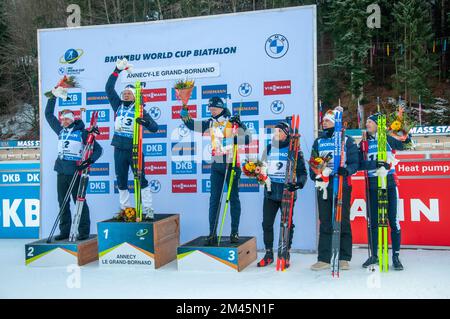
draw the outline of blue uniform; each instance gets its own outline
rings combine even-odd
[[[374,175],[377,168],[378,141],[374,136],[368,135],[368,160],[364,160],[364,154],[359,146],[360,152],[360,170],[367,170],[369,178],[369,191],[370,211],[372,238],[372,252],[373,256],[377,256],[378,240],[378,198],[377,194],[378,184],[378,177]],[[391,230],[391,238],[393,254],[399,254],[401,243],[401,230],[397,211],[398,191],[394,176],[395,176],[395,168],[392,164],[387,176],[387,186],[388,208],[387,210],[389,223]],[[404,150],[404,143],[409,143],[411,141],[409,137],[405,142],[399,141],[388,135],[387,138],[387,161],[390,162],[395,158],[391,150]]]
[[[58,156],[55,162],[54,169],[57,173],[57,191],[59,206],[61,207],[73,176],[75,174],[77,167],[81,160],[82,151],[87,140],[88,133],[84,128],[84,123],[80,120],[74,121],[71,125],[66,128],[62,127],[58,119],[54,114],[56,98],[50,98],[47,103],[45,114],[46,119],[52,129],[58,136]],[[90,224],[89,209],[87,201],[83,204],[79,227],[79,236],[84,237],[88,236],[90,232]],[[68,237],[72,221],[69,202],[67,203],[61,215],[59,227],[61,235]],[[102,153],[102,147],[94,140],[93,152],[90,159],[94,162],[98,160]],[[76,201],[80,178],[78,176],[72,190],[71,196],[74,202]]]
[[[263,226],[264,242],[266,250],[273,249],[274,234],[273,227],[277,213],[281,208],[282,197],[285,186],[286,168],[288,156],[289,144],[289,138],[285,141],[280,143],[277,148],[274,144],[269,144],[263,154],[262,159],[268,166],[268,175],[271,181],[271,192],[267,192],[267,187],[264,188],[263,217],[262,228]],[[296,171],[296,183],[300,189],[303,188],[307,180],[307,173],[303,153],[299,150]],[[293,222],[289,236],[288,249],[291,247],[295,224]],[[295,191],[294,196],[294,202],[296,199],[297,195]]]
[[[133,135],[135,109],[134,104],[125,105],[115,90],[115,85],[119,74],[115,72],[110,75],[106,84],[105,90],[112,108],[116,115],[115,122],[115,129],[111,144],[114,146],[114,153],[115,169],[118,187],[119,190],[128,190],[128,172],[133,162],[132,157]],[[143,114],[143,119],[147,121],[148,125],[144,127],[151,132],[156,132],[158,129],[158,125],[144,109]],[[145,189],[148,185],[148,182],[145,177],[145,173],[144,156],[142,156],[142,161],[141,188]]]

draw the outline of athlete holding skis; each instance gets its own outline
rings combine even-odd
[[[288,158],[289,146],[291,138],[291,130],[290,126],[287,122],[281,121],[274,127],[274,135],[271,143],[265,149],[262,156],[262,161],[267,163],[268,171],[268,175],[271,181],[271,191],[269,192],[266,186],[264,190],[263,219],[262,225],[264,234],[265,255],[257,264],[258,267],[264,267],[273,263],[274,259],[273,249],[274,233],[273,229],[274,223],[278,210],[281,210],[282,204],[283,192],[285,188],[294,193],[294,203],[296,199],[296,191],[303,188],[307,179],[307,173],[303,154],[300,150],[298,151],[297,164],[295,172],[296,176],[296,182],[285,185],[286,169]],[[285,268],[288,268],[290,264],[289,252],[292,242],[294,225],[292,222],[287,245],[287,255]]]
[[[234,141],[233,130],[233,125],[238,125],[237,144],[248,144],[250,140],[250,136],[246,127],[240,120],[239,116],[231,116],[230,112],[220,97],[212,97],[208,103],[208,107],[211,114],[211,118],[201,121],[194,121],[190,116],[187,110],[183,108],[180,114],[185,125],[191,130],[201,133],[209,132],[211,137],[212,155],[211,175],[210,179],[211,185],[211,193],[209,207],[209,228],[210,233],[207,239],[207,244],[214,245],[217,243],[217,223],[224,183],[228,184],[230,180],[231,170],[234,169],[235,173],[230,195],[230,202],[231,228],[230,241],[236,244],[239,240],[238,232],[241,210],[238,186],[241,173],[240,164],[236,163],[235,167],[231,167],[233,162],[233,145]]]
[[[84,129],[85,126],[82,120],[75,120],[73,111],[67,110],[63,110],[61,116],[61,123],[54,114],[57,96],[64,99],[67,98],[67,89],[60,86],[51,90],[53,96],[48,99],[45,111],[45,116],[48,123],[52,129],[58,136],[58,157],[55,162],[54,169],[57,173],[57,194],[61,212],[59,226],[60,230],[60,234],[54,237],[57,240],[64,240],[69,238],[71,228],[72,220],[69,203],[63,201],[70,187],[71,181],[74,177],[76,182],[72,185],[71,194],[75,203],[80,181],[79,173],[96,161],[102,155],[102,148],[95,140],[92,155],[85,160],[81,162],[84,145],[86,144],[89,132]],[[86,201],[82,209],[78,232],[77,240],[83,240],[89,238],[90,228],[89,208]]]
[[[378,130],[377,121],[382,113],[377,113],[368,117],[366,124],[368,145],[367,160],[364,159],[363,149],[360,143],[360,170],[364,170],[368,171],[369,186],[370,220],[372,235],[371,257],[362,265],[365,268],[378,263],[378,200],[377,196],[378,180],[378,176],[387,178],[387,196],[388,204],[387,208],[389,224],[391,228],[391,239],[392,245],[393,265],[395,270],[403,270],[403,266],[399,258],[400,247],[401,243],[401,231],[398,217],[397,208],[398,193],[397,186],[395,179],[395,168],[396,160],[391,150],[404,150],[404,145],[411,142],[409,135],[405,142],[400,141],[389,135],[386,136],[387,143],[386,151],[387,161],[378,161]]]
[[[130,201],[130,194],[128,190],[128,173],[133,164],[132,152],[133,144],[133,133],[135,118],[135,88],[131,85],[127,86],[123,91],[120,98],[115,89],[115,84],[121,71],[128,70],[132,67],[125,58],[122,60],[118,60],[114,71],[109,77],[105,88],[110,104],[116,115],[114,135],[111,143],[114,147],[114,155],[115,169],[119,193],[120,207],[122,210],[131,206]],[[145,166],[143,162],[142,167],[141,181],[142,203],[142,210],[146,218],[153,218],[152,197],[151,191],[148,186],[148,182],[145,177]],[[146,128],[151,132],[156,132],[158,129],[158,124],[152,119],[148,113],[144,109],[142,117],[137,117],[136,122]],[[144,155],[141,160],[144,161]]]
[[[352,238],[350,220],[350,213],[351,183],[350,176],[358,171],[359,163],[358,149],[353,138],[349,136],[342,136],[345,138],[344,155],[345,160],[344,165],[335,170],[338,174],[332,173],[329,177],[329,183],[324,185],[324,181],[319,175],[318,177],[310,167],[310,178],[316,182],[316,187],[318,187],[317,196],[320,223],[318,253],[318,262],[312,265],[311,269],[317,271],[331,268],[330,262],[332,253],[333,217],[333,183],[334,178],[343,177],[342,194],[342,208],[340,238],[339,261],[339,268],[343,270],[349,270],[349,262],[352,256]],[[326,112],[323,118],[323,132],[314,142],[311,155],[318,154],[321,158],[331,157],[328,167],[333,170],[334,166],[333,160],[335,145],[334,137],[335,133],[335,118],[336,112],[342,112],[342,108],[338,107],[334,110],[330,110]],[[326,190],[328,196],[323,196]]]

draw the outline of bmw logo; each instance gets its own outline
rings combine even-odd
[[[182,137],[185,137],[189,135],[190,131],[186,126],[185,124],[181,124],[178,128],[179,135]]]
[[[285,108],[285,106],[283,102],[279,100],[276,100],[272,102],[270,108],[273,114],[279,114],[283,112]]]
[[[242,83],[239,87],[238,91],[241,96],[245,97],[249,96],[252,92],[252,88],[250,84],[248,83]]]
[[[150,116],[155,120],[158,120],[161,116],[161,111],[159,107],[153,106],[155,107],[151,107],[149,111]]]
[[[66,68],[65,67],[62,67],[58,68],[58,71],[59,75],[65,75],[66,73]]]
[[[68,49],[64,54],[64,56],[60,57],[60,58],[59,62],[63,64],[73,64],[83,55],[84,51],[81,49]]]
[[[149,182],[149,186],[152,193],[158,193],[161,189],[161,183],[157,180],[152,180]]]
[[[274,34],[267,39],[265,43],[265,50],[267,55],[272,58],[277,59],[283,57],[287,52],[289,48],[289,43],[287,39],[287,38],[280,34]]]

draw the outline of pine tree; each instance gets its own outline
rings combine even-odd
[[[368,53],[371,46],[371,38],[372,30],[368,28],[366,24],[367,20],[367,6],[373,1],[369,0],[352,1],[354,0],[343,0],[332,2],[329,8],[329,13],[325,16],[325,21],[327,28],[330,33],[334,43],[334,49],[335,53],[334,58],[331,64],[335,71],[343,80],[347,90],[352,94],[353,101],[351,107],[351,113],[356,114],[356,108],[357,98],[363,98],[364,86],[370,79],[370,75],[367,69],[367,63]]]
[[[430,7],[427,2],[418,0],[399,0],[394,7],[393,15],[396,21],[395,28],[400,37],[399,39],[400,47],[395,54],[397,65],[397,71],[394,76],[397,88],[406,98],[410,105],[412,98],[416,98],[420,95],[426,100],[431,97],[431,92],[429,88],[428,81],[432,75],[437,62],[435,58],[427,52],[427,46],[432,43],[433,35]]]

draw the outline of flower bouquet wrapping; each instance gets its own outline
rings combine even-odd
[[[62,96],[57,96],[55,97],[60,97],[64,99],[67,99],[67,89],[70,88],[75,88],[79,87],[79,84],[76,79],[75,76],[69,76],[65,75],[57,84],[54,88],[53,90],[45,92],[44,94],[47,98],[51,98],[56,95],[54,93],[56,89],[60,88],[64,89],[62,93]]]
[[[267,165],[263,162],[259,160],[254,161],[246,160],[245,161],[242,166],[243,173],[248,177],[255,178],[256,178],[259,184],[264,185],[267,187],[267,191],[270,192],[271,190],[271,181],[268,175],[268,170]]]
[[[325,201],[327,198],[327,187],[329,183],[329,177],[332,171],[327,165],[330,160],[331,160],[331,156],[321,157],[318,153],[314,151],[309,161],[310,167],[316,175],[316,180],[315,185],[319,190],[323,192],[322,196]]]

